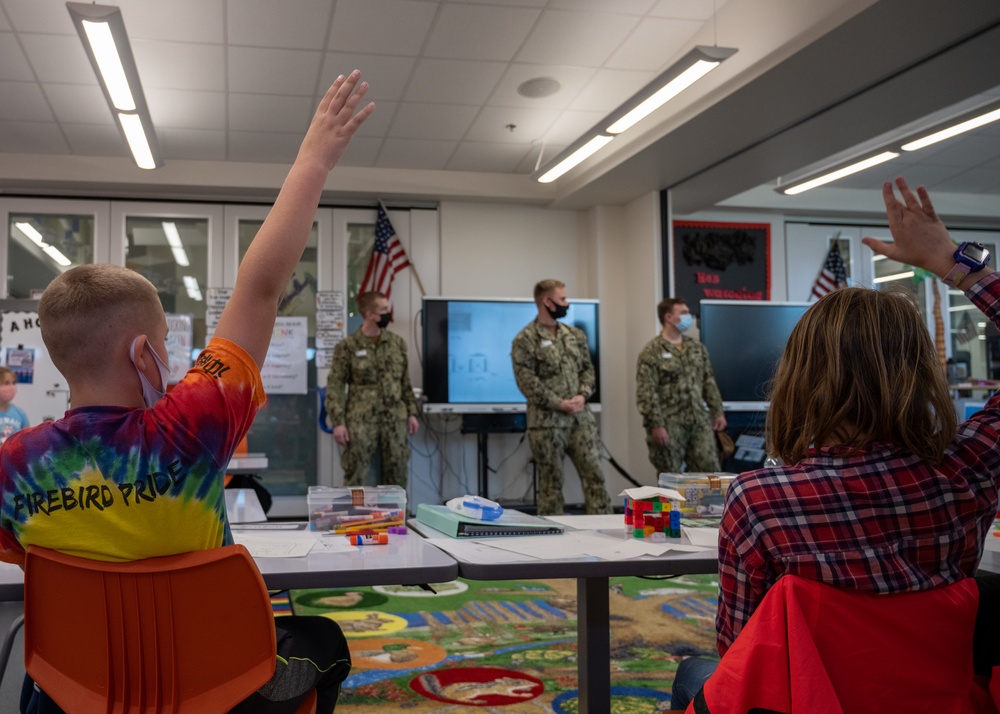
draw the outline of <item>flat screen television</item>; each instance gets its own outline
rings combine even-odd
[[[515,381],[511,359],[511,346],[514,338],[538,313],[532,299],[425,297],[422,305],[423,345],[423,388],[426,399],[425,410],[464,413],[525,410],[525,400]],[[572,300],[568,314],[561,322],[580,328],[587,336],[589,350],[597,375],[597,389],[588,401],[595,403],[600,402],[598,300]]]
[[[699,322],[701,341],[708,350],[715,377],[722,396],[725,409],[735,411],[758,411],[767,409],[769,388],[776,367],[792,330],[810,304],[803,302],[750,301],[729,300],[701,300]]]

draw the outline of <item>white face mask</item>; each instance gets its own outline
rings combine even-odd
[[[136,371],[139,376],[141,382],[143,394],[143,400],[147,408],[152,408],[166,393],[166,388],[169,377],[169,369],[152,347],[148,350],[152,354],[157,365],[163,387],[163,391],[155,389],[142,372],[136,367]],[[130,347],[130,358],[134,362],[137,337],[133,341]]]

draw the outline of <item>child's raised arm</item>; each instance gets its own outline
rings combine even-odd
[[[367,90],[367,83],[360,83],[361,73],[356,69],[349,77],[338,77],[319,104],[293,165],[268,216],[250,246],[240,266],[232,297],[221,315],[215,334],[241,346],[259,365],[263,364],[271,337],[279,301],[305,248],[327,175],[340,158],[357,129],[373,111],[374,104],[370,103],[355,112]]]

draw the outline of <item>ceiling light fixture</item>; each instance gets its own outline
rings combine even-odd
[[[162,227],[168,244],[172,251],[175,262],[182,267],[188,267],[190,262],[180,238],[178,230],[174,222],[163,222]]]
[[[20,231],[34,243],[55,262],[62,267],[67,267],[73,264],[63,253],[53,246],[47,243],[42,235],[32,224],[25,222],[19,222],[14,224]]]
[[[886,151],[832,171],[824,173],[814,178],[783,186],[779,186],[776,190],[787,195],[796,195],[812,189],[893,159],[899,156],[897,152]]]
[[[119,7],[68,2],[67,7],[122,134],[129,146],[136,164],[143,169],[154,169],[163,165],[151,118],[144,97],[139,77]]]
[[[633,126],[703,77],[729,57],[736,53],[738,49],[713,46],[696,46],[683,57],[559,154],[531,176],[540,182],[549,183],[559,177],[607,144],[615,137]]]
[[[902,145],[902,149],[906,151],[914,151],[960,134],[980,127],[1000,119],[1000,107],[986,113],[978,115],[954,125],[944,128],[924,137]]]
[[[202,301],[203,297],[197,280],[194,276],[186,275],[182,278],[186,291],[189,298],[195,301]]]

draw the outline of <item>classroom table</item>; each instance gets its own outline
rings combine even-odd
[[[645,556],[620,560],[603,560],[591,557],[577,557],[501,563],[476,563],[457,558],[459,576],[474,580],[487,580],[572,578],[577,580],[578,696],[579,711],[596,714],[610,712],[610,645],[609,578],[619,576],[655,576],[697,574],[713,574],[717,572],[717,553],[714,548],[698,552]],[[428,538],[448,538],[444,534],[416,520],[407,522]],[[548,539],[561,536],[542,535],[536,537]]]

